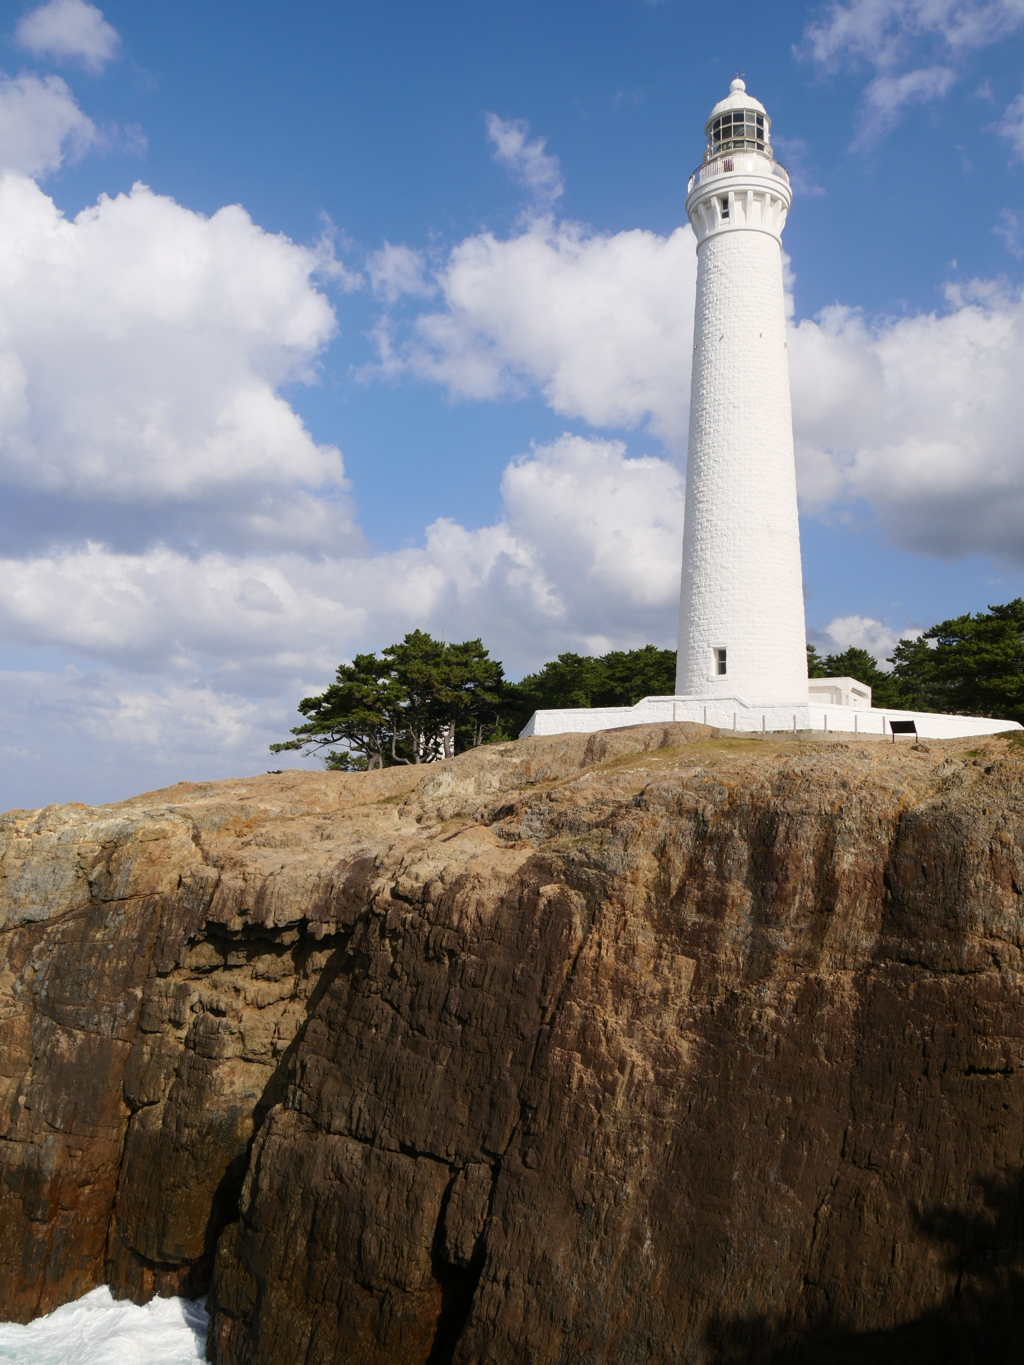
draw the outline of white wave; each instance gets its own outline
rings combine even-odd
[[[112,1298],[109,1288],[102,1287],[26,1325],[0,1323],[0,1362],[16,1365],[204,1365],[207,1315],[203,1302],[174,1298],[156,1298],[141,1306]]]

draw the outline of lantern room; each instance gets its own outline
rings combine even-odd
[[[770,139],[770,120],[760,102],[748,95],[743,80],[737,77],[731,84],[729,96],[714,107],[706,126],[707,144],[706,161],[723,153],[745,151],[759,151],[771,154]]]

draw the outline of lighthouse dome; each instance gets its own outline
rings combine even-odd
[[[707,157],[712,157],[724,152],[745,150],[770,151],[770,120],[763,105],[747,92],[744,81],[738,77],[731,82],[729,95],[714,106],[705,127],[708,142]]]
[[[737,109],[751,109],[764,115],[766,111],[761,102],[747,92],[745,82],[738,77],[731,82],[729,95],[715,105],[709,116],[709,121],[714,120],[719,114]]]

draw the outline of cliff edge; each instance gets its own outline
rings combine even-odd
[[[107,1281],[118,1295],[211,1291],[211,1357],[225,1365],[657,1365],[662,1362],[989,1361],[1017,1353],[1024,1325],[1024,748],[1000,738],[905,747],[851,740],[729,739],[698,725],[663,725],[488,746],[437,766],[360,774],[298,772],[176,787],[97,809],[72,804],[0,816],[0,1317],[26,1320]]]

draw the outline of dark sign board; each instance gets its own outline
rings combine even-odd
[[[889,720],[889,723],[893,737],[893,741],[895,744],[895,738],[897,734],[910,734],[917,735],[916,724],[914,720]]]

